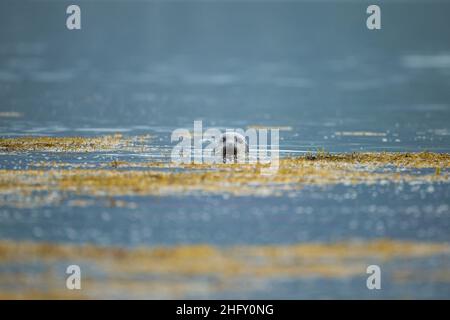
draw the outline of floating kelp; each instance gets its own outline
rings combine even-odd
[[[446,153],[420,152],[416,153],[386,152],[360,153],[337,153],[317,152],[319,153],[309,155],[305,157],[300,157],[292,159],[297,162],[313,161],[321,163],[326,163],[330,162],[342,164],[364,165],[374,167],[381,167],[390,166],[412,168],[434,168],[438,167],[445,168],[450,168],[450,154]]]
[[[280,166],[283,167],[319,165],[324,166],[345,167],[352,166],[356,168],[364,167],[371,168],[395,167],[400,168],[437,168],[441,169],[450,168],[450,154],[444,153],[421,152],[419,153],[377,152],[369,153],[339,153],[318,152],[314,153],[309,153],[304,156],[284,158],[280,159]],[[243,163],[213,164],[196,164],[192,163],[178,164],[167,162],[135,162],[114,160],[106,163],[99,162],[96,166],[104,168],[175,168],[198,169],[248,170],[252,170],[263,167],[263,165]],[[94,168],[93,163],[78,163],[47,161],[40,161],[29,165],[32,167],[51,167]]]
[[[7,152],[27,152],[31,151],[48,152],[96,152],[109,151],[121,149],[128,150],[136,143],[140,143],[149,136],[128,137],[124,137],[120,134],[113,134],[115,135],[110,135],[94,137],[62,137],[34,136],[7,138],[0,138],[0,151]]]
[[[193,294],[209,294],[237,290],[241,292],[245,289],[240,285],[244,278],[247,284],[245,290],[264,290],[264,284],[276,279],[346,279],[354,277],[366,277],[367,261],[383,265],[387,271],[389,264],[399,260],[408,262],[421,261],[437,256],[448,259],[450,255],[450,245],[446,243],[433,243],[379,239],[370,241],[346,241],[334,243],[308,243],[285,245],[250,245],[221,247],[203,244],[189,245],[125,248],[90,245],[78,245],[24,242],[0,241],[0,263],[4,266],[21,264],[23,270],[32,265],[38,272],[35,277],[24,278],[25,273],[17,272],[0,277],[0,288],[15,286],[16,290],[0,291],[0,298],[35,298],[64,297],[93,298],[97,296],[105,297],[112,292],[118,295],[154,297],[184,297]],[[54,268],[55,265],[67,266],[75,262],[82,263],[83,273],[82,290],[74,290],[73,294],[64,287],[65,268]],[[428,270],[428,282],[449,282],[444,270],[437,266]],[[414,274],[414,269],[403,264],[398,280],[403,282],[409,280],[412,273],[416,281],[420,275]],[[391,279],[397,282],[397,273],[393,273]]]
[[[200,192],[214,194],[253,195],[257,196],[280,195],[287,191],[294,191],[309,185],[333,185],[340,184],[349,185],[387,183],[449,183],[449,174],[446,169],[450,166],[450,156],[446,154],[426,153],[389,153],[335,154],[318,153],[301,157],[280,159],[278,171],[271,175],[261,175],[262,164],[193,164],[177,165],[169,163],[138,163],[118,161],[100,164],[100,169],[82,168],[72,168],[40,170],[0,170],[0,193],[5,194],[17,192],[26,194],[39,191],[60,191],[90,196],[155,195],[190,194]],[[429,173],[417,173],[414,168],[433,168]],[[410,168],[404,172],[397,168]],[[434,168],[441,168],[438,173]],[[379,170],[388,167],[386,170]]]

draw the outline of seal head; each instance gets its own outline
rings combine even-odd
[[[221,157],[223,159],[223,163],[232,162],[244,162],[248,153],[249,149],[245,137],[241,134],[234,132],[226,132],[220,137],[217,149],[216,150],[216,155]]]

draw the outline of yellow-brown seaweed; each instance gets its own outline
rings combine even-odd
[[[71,168],[42,170],[38,169],[28,170],[0,170],[0,193],[6,194],[15,192],[30,193],[36,191],[60,191],[86,195],[108,196],[129,195],[158,195],[187,194],[195,192],[201,192],[223,194],[264,196],[269,195],[278,195],[310,185],[328,185],[343,184],[348,185],[386,183],[447,183],[449,179],[448,168],[450,158],[448,154],[420,153],[398,154],[394,153],[362,154],[319,154],[293,158],[280,159],[279,171],[272,175],[261,175],[261,165],[241,164],[196,164],[176,165],[168,163],[142,163],[118,162],[99,164],[100,169],[84,168]],[[404,172],[394,168],[426,168],[440,167],[438,175],[434,169],[427,173]],[[395,169],[379,170],[390,166]],[[176,167],[184,170],[169,170]],[[136,168],[145,168],[137,171]],[[170,169],[164,171],[160,168]]]
[[[27,152],[31,151],[48,152],[90,152],[107,151],[121,149],[126,149],[132,145],[133,141],[142,142],[143,137],[130,137],[126,138],[119,134],[113,134],[115,135],[110,135],[91,137],[59,137],[37,136],[32,136],[8,138],[0,138],[0,151],[7,152]]]
[[[21,290],[15,292],[11,290],[0,292],[0,298],[30,298],[66,297],[74,298],[104,296],[113,292],[130,296],[153,297],[182,297],[189,294],[213,293],[237,288],[241,293],[244,288],[238,284],[243,278],[248,282],[247,290],[262,290],[265,282],[271,279],[321,278],[347,278],[365,275],[368,260],[384,265],[396,259],[425,259],[435,256],[450,256],[450,247],[448,243],[432,243],[379,239],[370,241],[346,241],[334,243],[307,243],[287,245],[252,245],[221,247],[203,244],[191,245],[124,248],[89,245],[76,245],[24,242],[0,241],[0,261],[2,265],[21,263],[23,265],[40,263],[44,267],[38,277],[27,277],[19,272],[0,278],[0,288],[13,285],[20,286]],[[87,270],[83,275],[83,289],[72,294],[64,289],[63,270],[53,269],[54,265],[68,265],[77,262],[102,270],[103,278],[91,276]],[[430,276],[427,281],[445,281],[445,270],[436,267],[428,271]],[[414,273],[416,280],[419,275],[405,265],[394,280],[403,281]],[[146,276],[148,281],[139,280]]]

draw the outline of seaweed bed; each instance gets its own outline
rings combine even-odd
[[[448,256],[450,252],[449,244],[427,243],[379,239],[370,241],[345,241],[332,244],[318,243],[309,243],[289,245],[250,245],[226,247],[220,247],[203,244],[190,245],[125,248],[102,246],[0,241],[0,261],[4,266],[17,264],[40,266],[39,276],[27,277],[26,273],[18,272],[0,277],[0,287],[10,287],[8,291],[0,292],[0,298],[86,298],[105,297],[125,295],[129,297],[187,297],[191,295],[208,295],[235,290],[240,292],[262,290],[269,283],[278,279],[343,279],[364,275],[368,260],[382,262],[384,266],[399,260],[416,261],[437,256]],[[444,268],[436,266],[424,274],[417,274],[413,268],[404,267],[390,274],[392,280],[399,283],[412,280],[445,283],[450,281],[448,271]],[[74,261],[82,262],[82,266],[89,265],[83,277],[83,290],[67,291],[61,284],[64,271],[54,267],[56,265],[67,265]]]
[[[72,163],[40,161],[29,164],[28,169],[0,169],[0,194],[17,193],[27,195],[39,191],[54,191],[84,195],[105,196],[190,194],[200,192],[215,194],[229,194],[239,196],[252,196],[282,195],[287,192],[297,190],[307,185],[347,185],[389,183],[447,183],[449,180],[450,154],[423,152],[417,153],[354,153],[332,154],[323,152],[297,157],[280,158],[278,170],[271,175],[261,174],[261,170],[269,165],[257,164],[176,164],[168,162],[142,162],[120,161],[88,163],[76,162]],[[97,137],[29,137],[0,139],[0,149],[7,153],[44,151],[49,152],[99,152],[107,150],[119,151],[129,148],[146,148],[143,144],[148,137],[125,138],[120,135]],[[432,170],[421,170],[428,168]]]
[[[7,138],[0,138],[0,151],[7,152],[27,152],[31,151],[48,152],[92,152],[117,150],[118,149],[129,150],[132,145],[136,142],[142,142],[149,136],[141,136],[125,138],[120,134],[113,134],[115,135],[110,135],[91,137],[60,137],[38,136],[31,136]]]

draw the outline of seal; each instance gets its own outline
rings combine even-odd
[[[249,148],[245,138],[243,135],[235,132],[226,132],[219,137],[219,142],[216,151],[216,155],[222,158],[224,164],[230,161],[235,162],[244,162],[249,151]]]

